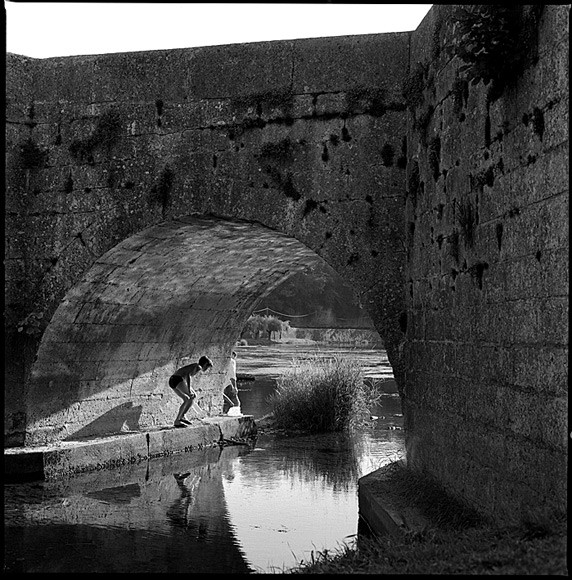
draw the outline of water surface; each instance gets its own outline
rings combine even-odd
[[[161,572],[211,573],[277,572],[311,559],[316,552],[354,542],[358,524],[357,478],[403,455],[402,417],[398,394],[383,393],[380,406],[371,412],[380,418],[358,434],[289,435],[260,434],[252,446],[214,447],[117,469],[85,474],[56,481],[5,485],[5,572]],[[238,347],[238,372],[252,374],[257,379],[238,383],[243,412],[258,418],[268,413],[267,396],[273,391],[276,375],[291,364],[292,357],[300,355],[300,347],[286,349],[283,357],[271,347]],[[391,390],[391,370],[382,351],[347,349],[346,354],[366,365],[368,374]]]

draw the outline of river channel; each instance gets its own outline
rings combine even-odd
[[[251,379],[238,382],[243,413],[260,418],[269,412],[267,398],[274,390],[276,377],[307,353],[350,357],[380,386],[381,403],[370,412],[378,418],[359,432],[316,435],[285,435],[261,431],[253,444],[211,448],[153,460],[146,463],[50,481],[5,484],[5,539],[4,572],[276,573],[291,568],[325,550],[333,551],[356,540],[358,525],[357,480],[362,476],[404,455],[401,407],[384,350],[283,345],[238,347],[237,371]]]

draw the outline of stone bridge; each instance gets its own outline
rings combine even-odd
[[[566,506],[568,194],[568,6],[554,4],[537,14],[523,7],[525,30],[533,29],[524,65],[515,81],[491,98],[489,85],[468,83],[460,70],[462,62],[447,50],[457,39],[450,6],[435,6],[415,32],[314,39],[40,60],[7,54],[6,205],[6,317],[5,441],[8,446],[29,446],[169,423],[179,403],[165,387],[168,376],[179,365],[209,354],[216,367],[198,383],[200,405],[213,415],[219,412],[229,353],[243,325],[261,297],[294,273],[323,259],[351,284],[383,340],[396,377],[405,414],[408,462],[481,511],[502,520],[523,519],[535,508],[544,513],[562,512]]]

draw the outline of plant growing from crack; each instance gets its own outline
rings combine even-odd
[[[492,4],[488,5],[464,5],[456,6],[452,13],[453,29],[452,41],[447,48],[449,55],[459,57],[463,62],[459,70],[464,77],[473,85],[482,81],[485,85],[491,84],[489,94],[491,100],[498,98],[505,87],[516,79],[531,58],[534,59],[537,48],[537,28],[543,5],[524,6],[508,4]]]
[[[42,312],[31,312],[23,319],[19,321],[16,325],[18,332],[23,332],[28,335],[38,338],[41,336],[46,326],[44,319],[43,321],[44,313]]]

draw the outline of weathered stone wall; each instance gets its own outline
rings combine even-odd
[[[405,185],[403,140],[406,112],[401,90],[407,70],[409,33],[404,33],[26,61],[27,92],[8,91],[6,264],[9,272],[6,291],[8,344],[14,345],[9,357],[18,359],[19,341],[28,336],[37,359],[10,369],[6,379],[6,430],[10,444],[30,444],[116,427],[122,420],[143,427],[164,419],[165,402],[154,399],[182,352],[193,358],[207,350],[220,361],[224,349],[240,334],[240,325],[266,286],[254,283],[264,270],[266,284],[294,272],[291,259],[252,272],[252,282],[238,313],[214,334],[173,339],[169,349],[164,336],[153,340],[144,330],[139,341],[116,332],[138,307],[146,313],[150,305],[137,303],[150,287],[158,291],[156,309],[142,319],[150,323],[176,292],[165,289],[167,274],[175,286],[183,283],[183,271],[169,264],[168,243],[145,243],[139,257],[139,233],[154,225],[191,215],[209,215],[257,222],[296,239],[325,259],[352,285],[383,338],[395,371],[399,375],[404,249],[402,231]],[[228,239],[205,252],[213,264],[221,263],[236,248],[235,266],[229,265],[229,279],[268,257],[273,244],[285,244],[283,237],[277,236],[248,250]],[[21,58],[8,54],[8,87],[17,86],[23,70]],[[73,312],[68,294],[77,300],[77,287],[85,293],[79,301],[97,303],[98,312]],[[85,314],[88,333],[79,340],[77,333],[57,325],[79,323]],[[203,389],[208,409],[222,385],[212,381]],[[101,322],[109,326],[98,339],[99,347],[90,351],[90,336]],[[114,271],[103,275],[100,260],[110,250]],[[192,325],[194,308],[189,293],[188,308],[180,318]],[[175,321],[182,298],[175,300],[165,320]],[[195,272],[199,286],[207,282],[209,265]],[[161,372],[151,377],[152,368],[137,369],[145,357]],[[185,259],[198,259],[191,239]],[[179,246],[178,229],[171,228],[173,246]],[[146,265],[147,279],[136,273],[139,265]],[[155,351],[141,350],[144,343],[156,343]],[[87,283],[98,284],[104,299]],[[220,290],[227,298],[232,284]],[[236,308],[231,299],[222,310]],[[217,309],[206,308],[212,318]]]
[[[205,353],[215,365],[208,373],[196,376],[193,381],[199,407],[211,416],[222,409],[222,388],[228,384],[230,356],[236,337],[259,298],[290,275],[321,258],[296,240],[255,224],[193,217],[174,220],[147,229],[119,244],[96,261],[82,281],[69,291],[53,316],[44,334],[32,372],[26,409],[27,425],[26,444],[33,444],[62,439],[72,439],[171,424],[182,401],[167,387],[169,377],[179,367],[196,361]]]
[[[8,444],[34,444],[137,421],[139,427],[154,424],[157,406],[168,416],[177,403],[158,402],[159,387],[184,352],[192,358],[205,350],[222,362],[246,315],[267,288],[312,259],[303,246],[318,254],[354,285],[384,342],[402,395],[409,465],[435,478],[457,496],[499,520],[524,519],[533,511],[564,511],[566,498],[568,267],[568,5],[546,5],[538,25],[538,55],[500,96],[487,98],[488,87],[460,83],[460,62],[442,49],[451,40],[447,6],[435,6],[416,32],[85,57],[36,60],[7,55],[6,321],[7,326],[6,429]],[[262,224],[253,231],[266,240],[249,249],[225,235],[224,243],[200,236],[188,216],[210,214],[226,219],[231,231],[241,220]],[[244,284],[241,305],[233,302],[245,259],[254,264],[280,245],[284,263],[270,260]],[[402,90],[419,62],[427,64],[420,99],[408,112]],[[238,251],[215,305],[207,284],[222,285],[217,273],[207,274],[209,265],[228,255],[230,249]],[[202,255],[192,241],[204,243],[208,259],[197,274],[188,261]],[[194,307],[214,333],[183,330],[193,324]],[[213,376],[200,395],[213,402],[221,386]],[[196,291],[180,291],[191,276]],[[145,329],[130,328],[132,321],[146,320]],[[290,247],[283,235],[303,245]]]
[[[415,108],[415,118],[421,119],[427,110],[425,134],[410,116],[408,138],[408,202],[407,206],[408,254],[406,270],[407,340],[405,348],[406,387],[403,400],[409,464],[433,477],[479,510],[502,520],[521,519],[535,513],[566,510],[567,454],[568,261],[568,106],[568,5],[545,5],[538,27],[538,58],[495,100],[486,98],[488,87],[481,83],[468,86],[460,83],[459,58],[450,59],[443,48],[450,40],[451,29],[447,19],[453,7],[439,6],[432,10],[412,37],[411,71],[418,62],[428,65],[422,102]]]

